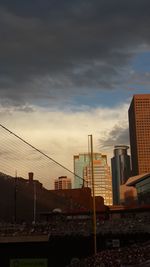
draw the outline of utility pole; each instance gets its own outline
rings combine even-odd
[[[15,186],[14,184],[14,222],[16,225],[17,219],[17,170],[16,172],[14,182]]]
[[[92,188],[93,204],[93,228],[94,244],[94,254],[98,253],[97,252],[97,247],[96,232],[96,215],[95,200],[95,194],[94,179],[94,175],[93,160],[93,139],[92,135],[89,135],[90,139],[91,155],[91,172],[92,184]]]
[[[36,223],[36,202],[37,198],[36,193],[37,195],[36,188],[36,181],[33,182],[34,189],[33,187],[34,193],[34,209],[33,214],[34,212],[33,217],[33,222]]]

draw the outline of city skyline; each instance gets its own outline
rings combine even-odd
[[[139,94],[150,93],[150,46],[149,29],[150,23],[149,10],[150,4],[147,0],[125,1],[115,0],[111,2],[107,0],[81,1],[60,1],[56,2],[38,1],[35,6],[34,1],[26,1],[23,5],[18,1],[13,2],[0,0],[1,25],[0,30],[2,38],[0,46],[1,69],[0,80],[0,123],[14,132],[68,168],[73,170],[73,155],[88,152],[88,135],[93,134],[94,151],[103,154],[107,154],[110,167],[110,159],[113,155],[113,147],[120,144],[129,145],[128,119],[128,110],[133,94]],[[44,181],[45,185],[49,187],[49,181]],[[56,178],[50,173],[50,179]],[[19,175],[18,165],[13,167],[18,170]],[[58,173],[58,176],[65,173]]]

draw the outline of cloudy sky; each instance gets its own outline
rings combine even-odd
[[[0,47],[0,123],[8,128],[68,168],[73,170],[73,155],[82,152],[88,152],[88,135],[93,134],[94,151],[108,154],[108,162],[113,153],[113,146],[117,144],[129,144],[128,131],[128,109],[133,94],[144,93],[150,93],[150,0],[128,0],[124,1],[116,0],[73,0],[30,0],[22,1],[0,0],[0,34],[1,38]],[[54,173],[49,179],[54,179]],[[46,181],[46,186],[50,183]]]

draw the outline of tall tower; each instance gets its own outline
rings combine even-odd
[[[110,168],[107,163],[107,159],[106,155],[102,155],[101,160],[94,160],[93,163],[93,170],[94,180],[95,196],[101,196],[105,199],[104,200],[105,205],[112,205],[112,180],[110,172]],[[84,185],[89,187],[92,189],[92,174],[91,163],[90,166],[88,166],[84,167],[84,179],[87,183],[87,185],[86,184]]]
[[[93,153],[93,170],[94,178],[95,192],[95,196],[101,196],[104,198],[104,202],[107,206],[112,204],[112,181],[110,172],[110,168],[107,163],[107,156],[100,153]],[[75,174],[76,174],[83,178],[84,182],[84,184],[79,178],[75,176],[75,185],[76,187],[80,181],[80,183],[82,182],[82,186],[92,188],[92,178],[91,159],[91,155],[88,153],[83,153],[85,154],[81,154],[74,156],[74,170]]]
[[[76,175],[74,177],[74,188],[81,188],[84,186],[83,179],[82,181],[84,173],[84,168],[90,165],[91,160],[91,156],[90,153],[81,153],[78,155],[74,155],[74,172]],[[100,154],[102,153],[93,153],[93,160],[100,160],[102,155]],[[79,178],[80,176],[81,178],[81,179]]]
[[[88,153],[81,153],[83,154],[76,155],[75,154],[73,160],[74,160],[73,164],[74,162],[74,172],[76,175],[74,177],[74,188],[82,188],[84,185],[82,178],[83,180],[83,172],[84,166],[85,168],[88,164],[89,166],[90,158]],[[79,178],[80,176],[81,178],[81,179]]]
[[[128,111],[129,119],[129,124],[130,142],[131,149],[132,171],[132,175],[134,176],[136,175],[145,173],[150,172],[150,94],[137,94],[139,95],[134,95],[130,105],[129,112]]]
[[[130,168],[130,157],[127,153],[127,151],[129,147],[125,145],[118,145],[114,147],[114,156],[111,160],[112,174],[112,180],[113,198],[113,204],[115,205],[119,205],[120,203],[120,185],[126,184],[125,183],[130,176],[131,173]]]

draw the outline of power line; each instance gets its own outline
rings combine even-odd
[[[23,142],[29,146],[33,149],[35,150],[47,158],[52,161],[59,166],[66,170],[80,179],[85,182],[86,182],[85,179],[73,172],[69,169],[52,158],[37,148],[32,145],[28,142],[26,141],[18,135],[13,132],[6,127],[1,124],[0,123],[0,127],[1,127],[8,132]]]
[[[87,186],[88,188],[88,181],[86,180],[85,179],[74,172],[73,172],[69,169],[57,161],[53,159],[53,158],[49,156],[45,153],[40,150],[25,140],[18,135],[13,132],[6,127],[1,124],[0,123],[0,127],[14,136],[22,142],[26,144],[27,146],[31,147],[31,148],[39,153],[45,157],[50,160],[57,165],[66,170],[70,173],[74,175],[85,183]],[[112,190],[107,187],[103,186],[101,186],[102,189],[109,190],[111,191]],[[99,186],[95,184],[95,187],[99,187]],[[9,144],[9,147],[11,147],[13,146]],[[14,162],[17,162],[14,158],[12,159],[16,161]],[[24,151],[23,154],[25,155]],[[7,164],[6,165],[7,167]]]

